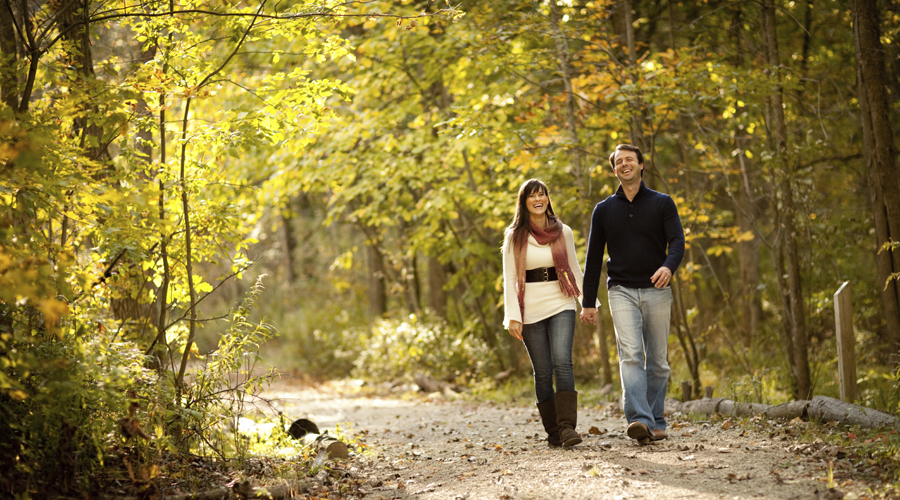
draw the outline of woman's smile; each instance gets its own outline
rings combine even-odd
[[[526,205],[530,214],[535,215],[541,215],[546,212],[549,201],[549,197],[543,191],[537,191],[528,196]]]

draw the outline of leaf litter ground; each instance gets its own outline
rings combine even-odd
[[[828,445],[810,433],[805,422],[765,422],[758,418],[740,420],[717,417],[695,422],[677,414],[669,417],[669,439],[641,447],[624,435],[625,419],[612,403],[579,407],[578,428],[585,442],[570,449],[549,449],[535,407],[527,403],[498,404],[448,399],[439,394],[424,396],[408,387],[373,389],[353,380],[312,386],[284,380],[265,394],[287,418],[310,418],[322,429],[337,429],[356,438],[359,452],[336,468],[345,477],[351,477],[355,486],[339,492],[330,487],[302,495],[307,498],[420,499],[446,499],[453,500],[690,498],[705,499],[841,499],[900,498],[898,491],[883,483],[885,470],[846,447]]]

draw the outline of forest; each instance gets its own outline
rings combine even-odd
[[[607,157],[620,142],[637,145],[645,153],[644,183],[675,198],[686,236],[686,255],[673,281],[670,394],[680,398],[679,382],[687,380],[697,398],[708,385],[737,401],[777,403],[838,393],[833,293],[850,282],[861,405],[900,416],[900,3],[895,0],[513,0],[229,1],[1,0],[0,17],[0,431],[0,497],[63,496],[94,488],[91,472],[121,462],[111,446],[229,458],[249,451],[224,424],[242,416],[263,386],[283,373],[313,380],[350,376],[371,381],[409,381],[418,372],[475,392],[532,376],[525,352],[504,329],[500,247],[521,183],[532,177],[547,182],[557,215],[574,230],[582,267],[593,207],[617,190]],[[619,388],[614,330],[602,307],[598,328],[578,325],[573,355],[578,385]]]

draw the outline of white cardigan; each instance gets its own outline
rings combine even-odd
[[[564,296],[557,281],[527,283],[525,287],[524,303],[525,317],[523,322],[516,292],[516,270],[513,246],[508,240],[503,247],[504,299],[505,315],[503,325],[508,329],[510,321],[514,320],[526,324],[538,322],[566,310],[576,310],[576,298]],[[529,234],[526,256],[526,269],[546,268],[554,267],[550,245],[540,245],[533,236]],[[563,235],[565,239],[569,266],[575,276],[578,289],[582,292],[583,282],[583,273],[577,259],[573,233],[570,227],[563,223]]]

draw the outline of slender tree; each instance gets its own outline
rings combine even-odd
[[[884,50],[881,42],[879,22],[880,16],[876,0],[852,0],[852,7],[860,117],[863,135],[863,149],[876,232],[877,272],[881,285],[881,298],[886,328],[884,339],[894,354],[900,352],[900,173],[896,159],[897,152],[889,107],[885,105],[890,99],[886,91],[887,81],[885,69]],[[893,362],[900,363],[900,357]]]

